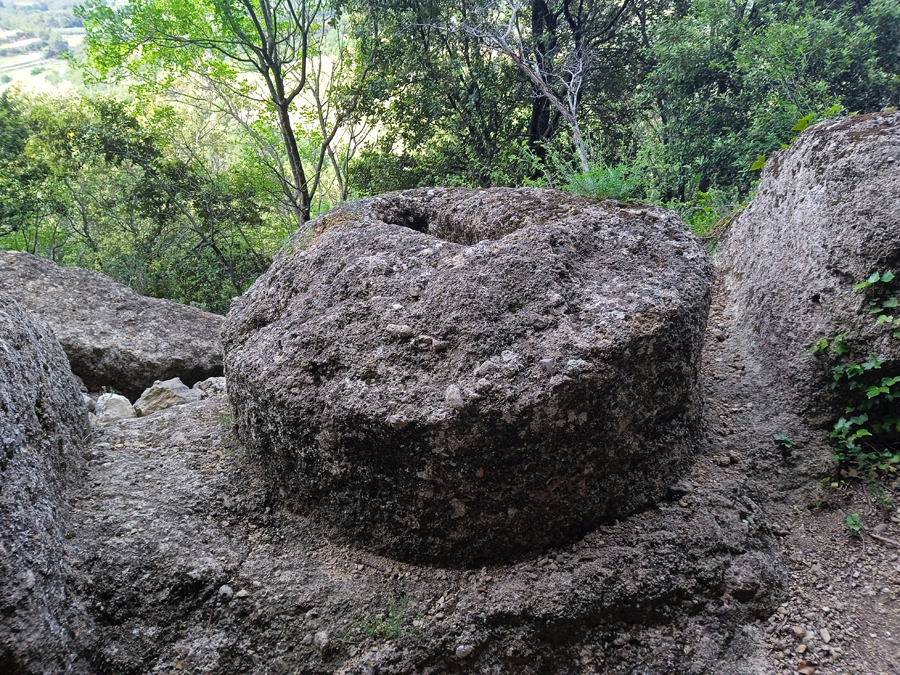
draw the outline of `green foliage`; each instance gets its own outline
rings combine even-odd
[[[409,600],[407,596],[403,596],[399,601],[390,601],[386,614],[378,615],[362,620],[355,625],[360,628],[369,636],[389,640],[395,639],[403,635],[406,630],[403,625],[405,613]]]
[[[657,164],[668,167],[661,179],[663,188],[677,193],[696,182],[704,192],[710,187],[737,188],[742,196],[751,190],[765,157],[789,142],[793,136],[813,121],[816,111],[835,111],[835,104],[847,110],[873,111],[900,99],[900,74],[896,46],[888,47],[887,40],[896,38],[898,28],[889,22],[900,17],[900,4],[893,0],[864,4],[834,3],[824,6],[797,0],[775,3],[733,3],[726,0],[699,0],[688,8],[676,11],[658,25],[657,37],[651,49],[656,65],[650,75],[646,95],[659,106],[661,120],[650,140]]]
[[[231,298],[244,290],[265,268],[291,229],[286,215],[279,210],[278,187],[261,179],[253,167],[248,167],[218,133],[200,133],[216,127],[215,120],[202,121],[199,129],[174,108],[143,103],[140,107],[106,98],[31,98],[7,92],[0,96],[0,160],[5,168],[0,177],[0,246],[45,256],[63,264],[74,264],[104,273],[142,293],[192,304],[211,311],[226,312]]]
[[[644,191],[641,176],[634,172],[628,167],[622,164],[611,167],[593,163],[589,171],[571,174],[564,188],[568,191],[578,194],[599,198],[609,198],[623,200],[634,199]]]
[[[850,404],[834,425],[831,436],[836,441],[834,460],[847,465],[863,476],[870,476],[879,471],[895,471],[900,459],[900,375],[880,372],[886,361],[872,353],[866,360],[839,363],[832,368],[833,378],[831,388],[843,392]],[[900,317],[885,313],[900,306],[897,297],[882,298],[877,296],[869,300],[870,313],[876,317],[874,326],[900,327]],[[819,340],[809,351],[814,354],[826,354],[830,348],[833,356],[842,357],[851,353],[851,348],[845,339],[849,333],[843,332],[830,342],[826,339]],[[876,272],[854,286],[854,292],[875,289],[879,292],[889,290],[888,284],[896,279],[893,271]],[[900,331],[892,331],[893,338],[900,338]]]
[[[773,438],[776,443],[780,447],[784,449],[791,449],[793,445],[793,441],[790,437],[783,433],[780,432],[773,434]]]
[[[861,536],[862,523],[859,514],[856,513],[846,514],[844,521],[844,527],[846,528],[848,536],[856,538]]]

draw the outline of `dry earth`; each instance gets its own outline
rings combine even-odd
[[[895,600],[900,578],[897,550],[883,539],[900,540],[900,528],[854,480],[834,490],[820,481],[832,475],[826,432],[806,426],[752,361],[742,337],[732,333],[720,288],[710,318],[704,361],[707,432],[702,454],[672,497],[621,523],[599,529],[576,544],[518,564],[469,571],[402,564],[328,541],[311,521],[280,510],[270,499],[231,433],[227,402],[221,396],[117,424],[95,434],[84,483],[71,499],[73,511],[65,525],[73,588],[83,603],[72,611],[80,645],[97,672],[134,673],[446,673],[795,673],[900,673],[900,607]],[[842,524],[847,512],[857,512],[880,539],[850,540]],[[771,438],[776,431],[790,435],[795,445],[785,452]]]

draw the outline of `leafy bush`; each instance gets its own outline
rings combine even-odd
[[[626,165],[606,166],[599,164],[593,164],[588,172],[570,174],[563,189],[576,194],[599,198],[609,198],[623,200],[634,199],[641,195],[643,190],[643,182],[641,176]]]
[[[849,403],[844,413],[834,425],[831,435],[835,440],[835,460],[865,476],[870,476],[879,471],[895,471],[900,460],[900,375],[883,371],[885,360],[871,353],[867,359],[860,361],[844,358],[832,368],[833,378],[832,389],[842,389]],[[900,339],[900,315],[891,314],[900,304],[896,296],[885,299],[870,292],[869,310],[876,326],[883,326],[896,339]],[[846,340],[850,333],[844,332],[831,339],[822,338],[809,351],[814,354],[830,353],[837,357],[849,357],[853,350]],[[854,287],[854,291],[871,290],[886,291],[895,278],[892,271],[873,273],[869,278]]]

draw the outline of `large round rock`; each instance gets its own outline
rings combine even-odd
[[[675,214],[656,208],[590,200],[551,190],[419,190],[375,197],[337,209],[313,222],[312,234],[298,234],[263,277],[233,305],[223,331],[229,392],[241,439],[281,493],[339,538],[398,558],[452,564],[473,564],[508,558],[577,538],[598,523],[628,514],[669,485],[690,454],[699,419],[698,366],[711,288],[711,266],[703,249]]]

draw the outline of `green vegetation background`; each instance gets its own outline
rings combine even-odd
[[[707,235],[751,196],[759,174],[753,163],[786,145],[802,126],[828,115],[887,110],[900,102],[900,0],[738,2],[733,0],[530,1],[517,9],[524,30],[511,49],[530,58],[554,95],[570,103],[589,149],[589,171],[578,160],[571,122],[497,42],[513,5],[462,0],[343,0],[334,4],[298,5],[308,15],[312,48],[305,54],[301,94],[289,104],[290,119],[309,194],[311,217],[344,199],[419,186],[547,186],[595,196],[652,201],[676,208],[700,235]],[[67,91],[40,94],[9,81],[0,95],[0,245],[100,271],[142,292],[225,313],[231,298],[247,289],[302,220],[290,193],[298,181],[281,168],[291,163],[274,99],[265,97],[260,72],[203,42],[240,29],[254,5],[251,0],[128,2],[109,7],[97,0],[78,10],[66,2],[19,3],[0,3],[0,57],[31,49],[50,59],[74,51],[83,68]],[[188,20],[211,33],[193,40],[187,52],[171,42],[151,44],[133,27],[162,18]],[[70,48],[64,32],[85,22],[88,50]]]

